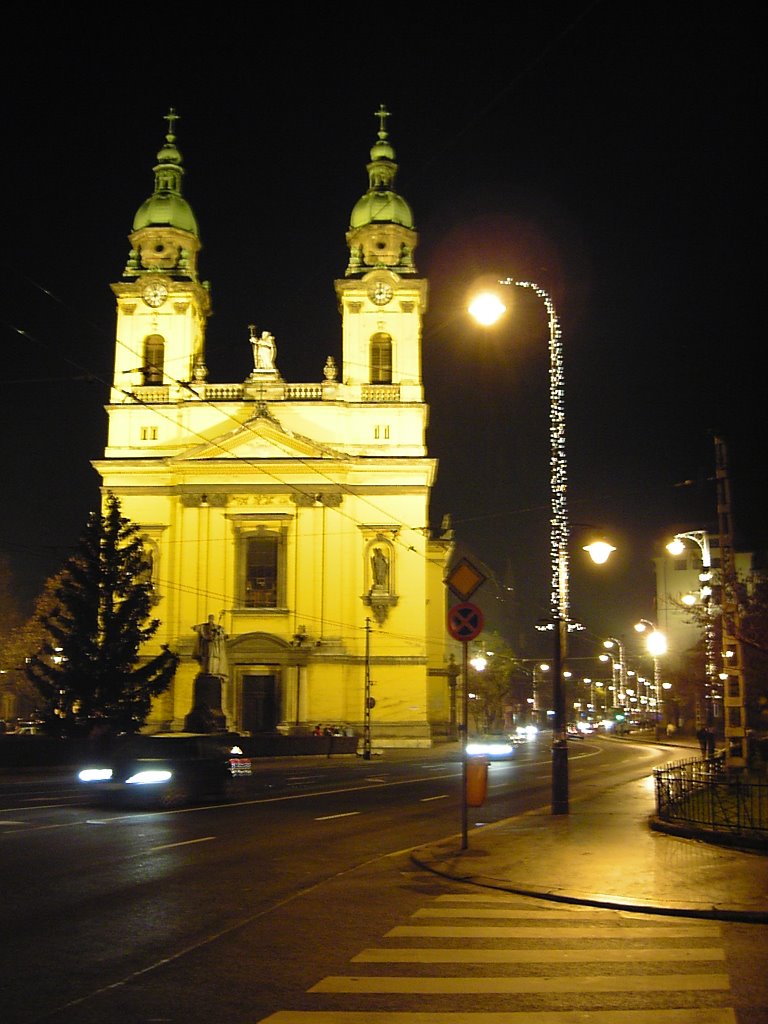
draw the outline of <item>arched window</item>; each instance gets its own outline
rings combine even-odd
[[[164,356],[164,337],[156,334],[147,336],[144,343],[143,380],[144,385],[159,385],[163,383]]]
[[[392,384],[392,340],[390,334],[379,332],[371,336],[370,349],[370,384]]]

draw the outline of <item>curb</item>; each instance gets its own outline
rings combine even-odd
[[[768,911],[753,911],[724,907],[695,908],[682,905],[668,906],[638,899],[560,892],[538,889],[483,875],[460,875],[446,867],[444,862],[434,862],[421,855],[413,849],[409,854],[410,859],[417,867],[450,881],[568,905],[576,905],[674,917],[682,917],[759,924],[768,924]]]
[[[759,855],[768,855],[768,837],[746,835],[719,831],[681,822],[664,820],[655,815],[651,815],[648,820],[651,830],[683,838],[695,839],[712,845],[725,847],[741,852]]]

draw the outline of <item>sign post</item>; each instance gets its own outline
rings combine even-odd
[[[462,738],[461,817],[461,849],[466,850],[468,846],[467,761],[468,719],[468,643],[479,635],[483,628],[484,622],[483,613],[477,605],[469,603],[468,599],[487,579],[468,559],[462,559],[451,571],[445,582],[462,601],[452,606],[448,611],[447,622],[448,631],[452,638],[462,643],[462,712],[460,729]]]

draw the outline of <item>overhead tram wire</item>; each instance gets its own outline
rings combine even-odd
[[[156,414],[176,425],[176,421],[153,404],[147,403],[133,392],[117,388],[115,389],[138,404],[150,409]],[[96,381],[108,390],[112,390],[112,385],[99,375],[92,373],[75,361],[64,356],[65,361],[87,375],[89,379]],[[17,333],[43,347],[48,347],[45,341],[14,325],[8,325]],[[191,433],[201,441],[216,447],[229,454],[227,450],[208,438],[193,431]],[[340,507],[332,508],[356,526],[361,525],[361,521],[343,511]],[[396,537],[394,542],[410,554],[420,554],[414,548]],[[406,634],[393,633],[389,630],[384,630],[388,635],[396,636],[405,641],[416,644],[416,638]],[[253,461],[237,455],[236,459],[246,465],[264,471],[264,467]],[[180,387],[192,389],[188,382],[181,382],[164,373],[168,381]],[[383,515],[384,511],[372,503],[366,497],[365,501],[373,511]],[[429,527],[413,527],[404,524],[406,529],[415,532],[422,532]],[[315,490],[309,489],[305,490],[294,485],[297,492],[309,495],[313,494]],[[227,417],[238,427],[248,426],[232,416]],[[304,465],[309,469],[317,469],[301,458],[294,460]],[[266,474],[279,483],[284,482],[278,477],[270,473],[267,469]],[[215,409],[219,408],[215,404],[205,399],[205,403]],[[347,627],[357,631],[360,627],[349,623]],[[138,359],[140,354],[131,349],[127,350]],[[339,486],[332,478],[326,477],[329,483]],[[426,642],[437,643],[437,640],[429,640]],[[349,490],[344,491],[344,485],[341,485],[344,492],[350,494]],[[196,590],[192,593],[203,593]],[[343,622],[336,625],[344,626]],[[426,560],[426,556],[420,556]]]
[[[177,422],[156,405],[145,401],[134,392],[120,388],[113,388],[132,401],[152,411],[175,426]],[[337,482],[308,461],[290,454],[289,458],[321,476],[330,484],[341,489],[342,493],[352,496],[353,492],[343,484]],[[75,361],[63,356],[66,362],[80,370],[107,389],[112,391],[113,385],[98,374],[92,373]],[[277,483],[285,483],[281,478],[271,473],[262,464],[237,455],[235,459],[245,465],[259,469]],[[215,441],[191,430],[190,434],[211,447],[216,447],[229,456],[229,451]],[[9,324],[14,331],[39,345],[47,347],[47,343],[36,337],[25,330]],[[338,506],[331,509],[358,527],[364,524]],[[365,496],[353,495],[361,500],[375,513],[385,515],[385,511],[377,506]],[[429,529],[428,523],[418,527],[407,524],[398,524],[401,528],[417,533],[423,533]],[[408,553],[419,554],[416,550],[398,537],[393,542]],[[193,390],[189,382],[179,381],[164,373],[167,381],[185,389]],[[303,488],[298,485],[292,485],[295,491],[306,496],[313,496],[315,492],[313,488]],[[248,428],[248,422],[244,423],[227,413],[227,418],[238,428]],[[205,398],[200,404],[206,404],[215,410],[220,411],[217,404]],[[139,353],[119,342],[132,355],[140,359]]]

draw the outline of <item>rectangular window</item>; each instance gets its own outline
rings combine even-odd
[[[157,427],[142,427],[140,431],[141,440],[144,441],[153,440],[157,440]]]
[[[276,608],[278,604],[278,591],[279,537],[277,533],[264,532],[245,537],[245,585],[244,606],[248,608]]]
[[[293,516],[282,512],[272,514],[256,513],[236,513],[231,516],[235,543],[235,598],[238,609],[286,611],[288,596],[288,540]]]
[[[391,336],[382,332],[372,335],[370,347],[370,384],[392,384],[392,341]]]

